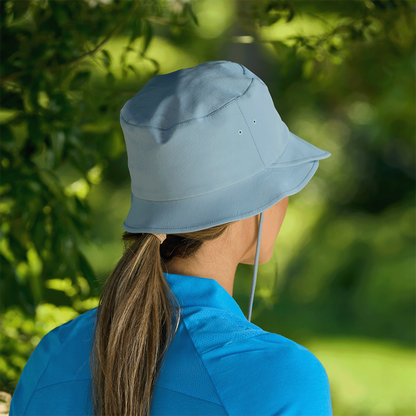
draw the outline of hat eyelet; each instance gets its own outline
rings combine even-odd
[[[257,123],[256,122],[255,118],[254,120],[253,118],[253,124]]]
[[[241,135],[242,134],[242,130],[239,130],[238,133],[239,134]]]

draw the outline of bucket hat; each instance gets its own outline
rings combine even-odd
[[[120,112],[120,121],[126,144],[128,163],[131,180],[131,205],[123,226],[124,230],[134,233],[174,234],[196,231],[254,216],[261,213],[248,315],[250,321],[256,281],[264,211],[285,197],[299,192],[309,181],[315,173],[321,160],[330,157],[330,153],[315,146],[290,132],[277,111],[267,86],[260,78],[243,65],[230,61],[221,60],[206,62],[169,73],[155,76],[147,82],[141,90],[125,103]]]

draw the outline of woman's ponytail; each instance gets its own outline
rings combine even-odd
[[[176,257],[184,259],[195,254],[205,241],[214,240],[223,234],[231,223],[227,223],[202,230],[179,234],[168,234],[166,240],[160,245],[159,239],[152,234],[123,232],[122,238],[125,244],[125,249],[122,257],[105,283],[97,309],[96,322],[92,346],[90,367],[92,376],[91,391],[93,416],[149,416],[153,393],[162,362],[167,350],[177,331],[180,317],[180,305],[171,290],[163,274],[164,269]]]
[[[125,252],[106,282],[100,297],[92,348],[91,361],[92,387],[91,392],[94,416],[149,416],[152,397],[161,363],[168,347],[174,336],[179,322],[179,307],[173,306],[175,298],[168,285],[162,271],[159,239],[151,234],[135,234],[124,232]]]

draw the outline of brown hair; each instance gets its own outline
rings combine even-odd
[[[166,240],[161,244],[155,235],[144,233],[123,232],[124,253],[104,285],[97,308],[96,323],[91,351],[90,362],[92,379],[91,392],[94,416],[149,416],[152,397],[162,361],[168,348],[176,333],[180,318],[180,307],[162,272],[168,272],[165,262],[177,257],[186,258],[196,253],[205,241],[216,239],[226,231],[231,223],[227,223],[203,230],[179,234],[168,234]]]

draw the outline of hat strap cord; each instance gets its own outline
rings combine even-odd
[[[262,230],[263,218],[264,211],[262,211],[260,217],[260,221],[258,235],[257,245],[255,259],[253,275],[251,290],[249,303],[248,316],[247,318],[250,323],[251,321],[252,308],[253,302],[255,289],[257,277],[257,273],[259,256],[260,249],[261,235]]]

